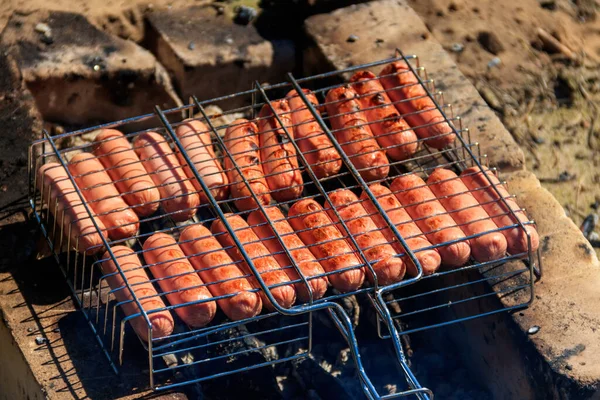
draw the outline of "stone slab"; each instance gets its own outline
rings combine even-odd
[[[41,136],[42,122],[31,93],[27,90],[14,58],[7,53],[7,49],[0,45],[0,226],[10,223],[23,220],[22,208],[28,193],[27,167],[28,161],[28,150],[30,142]]]
[[[172,74],[179,93],[185,101],[192,95],[196,95],[199,99],[208,99],[251,89],[255,81],[275,83],[285,79],[285,73],[292,71],[295,64],[295,51],[293,42],[287,40],[269,41],[261,37],[253,25],[244,26],[238,25],[224,15],[218,15],[214,7],[191,7],[186,9],[157,10],[147,16],[147,41],[146,45]],[[248,99],[239,97],[227,102],[228,107],[244,105]]]
[[[151,112],[156,104],[166,107],[172,107],[180,103],[173,89],[167,72],[151,53],[132,42],[111,36],[92,25],[84,16],[74,13],[42,10],[28,13],[14,12],[1,36],[1,42],[10,49],[16,60],[27,85],[35,97],[40,112],[47,121],[78,125],[87,125],[118,120]]]
[[[338,69],[393,57],[397,47],[407,55],[415,54],[419,57],[420,65],[426,67],[428,76],[434,79],[437,89],[444,91],[444,102],[452,104],[455,115],[460,115],[463,120],[463,126],[470,128],[473,141],[479,142],[483,154],[488,154],[490,164],[505,170],[519,170],[524,168],[524,154],[496,115],[493,110],[489,108],[476,89],[460,71],[452,59],[432,36],[423,22],[405,0],[380,0],[339,9],[329,14],[320,14],[308,18],[305,23],[305,30],[314,43],[314,47],[308,49],[304,57],[305,74],[314,74],[323,70],[323,65],[329,65]],[[349,41],[350,34],[358,37],[357,41]]]

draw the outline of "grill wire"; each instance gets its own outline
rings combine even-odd
[[[413,252],[368,186],[377,182],[387,186],[397,177],[415,173],[426,179],[435,168],[443,167],[458,173],[474,166],[486,176],[494,171],[482,168],[487,157],[480,155],[478,144],[471,141],[470,133],[435,89],[416,56],[406,56],[398,50],[394,58],[296,80],[290,73],[287,82],[271,85],[255,84],[251,90],[204,101],[192,98],[187,105],[164,111],[157,106],[154,113],[51,137],[46,131],[44,138],[33,143],[29,153],[30,201],[34,214],[97,340],[116,373],[122,363],[125,345],[134,345],[126,324],[137,319],[147,326],[149,341],[139,340],[148,355],[150,387],[163,390],[309,356],[313,346],[313,313],[327,314],[349,345],[365,395],[369,398],[388,398],[412,396],[422,399],[433,398],[433,394],[419,384],[409,367],[399,338],[404,335],[500,312],[524,308],[533,301],[533,280],[541,275],[540,258],[528,242],[528,251],[521,254],[507,254],[499,259],[482,263],[471,259],[464,267],[443,269],[426,276],[415,254],[450,244],[442,242]],[[290,206],[300,199],[313,199],[339,220],[334,222],[361,262],[352,269],[365,268],[371,279],[358,289],[343,293],[330,288],[321,299],[313,293],[311,283],[320,278],[341,274],[342,270],[309,277],[294,262],[282,269],[296,272],[294,284],[306,290],[309,298],[288,308],[281,306],[272,295],[277,286],[268,287],[255,264],[273,255],[252,258],[245,249],[264,240],[242,244],[239,233],[226,217],[229,213],[246,218],[252,210],[240,211],[234,202],[255,200],[255,209],[275,232],[273,221],[266,210],[274,205],[262,205],[246,177],[242,182],[252,195],[249,199],[234,198],[216,199],[193,163],[176,132],[188,117],[206,123],[218,159],[225,172],[241,170],[228,149],[224,133],[234,117],[255,118],[263,106],[271,110],[286,134],[281,139],[295,148],[303,181],[302,195],[297,199],[275,202],[286,215]],[[199,206],[189,207],[187,211],[196,215],[181,223],[180,213],[167,213],[162,205],[157,213],[140,218],[140,231],[130,238],[114,239],[102,234],[97,250],[107,249],[106,255],[74,252],[83,236],[73,237],[73,221],[65,228],[69,210],[59,209],[59,199],[50,195],[51,188],[38,178],[37,171],[44,164],[55,161],[68,173],[64,180],[73,186],[72,193],[86,213],[76,218],[94,221],[94,235],[102,230],[93,217],[93,201],[84,202],[84,193],[94,188],[77,186],[74,181],[86,176],[73,176],[67,167],[76,153],[93,151],[94,145],[89,139],[90,133],[99,129],[120,129],[130,143],[146,132],[158,132],[173,155],[180,154],[193,175],[177,180],[178,185],[197,182],[202,188],[191,193],[207,197]],[[406,160],[389,162],[390,174],[382,179],[366,182],[336,139],[326,108],[325,96],[328,91],[342,86],[341,77],[352,72],[377,68],[395,61],[405,61],[435,105],[457,137],[452,145],[440,150],[433,149],[417,139],[418,151]],[[148,271],[160,263],[143,262],[148,253],[159,249],[144,249],[145,241],[156,233],[168,233],[181,245],[190,242],[179,237],[187,225],[201,224],[209,228],[214,221],[221,221],[225,231],[210,237],[229,236],[234,244],[225,250],[236,249],[239,257],[233,261],[254,284],[251,293],[261,293],[263,312],[253,317],[233,322],[220,313],[205,327],[190,327],[177,314],[180,307],[230,299],[233,295],[217,296],[177,305],[165,300],[168,292],[161,290],[148,296],[135,295],[136,285],[126,279],[119,258],[112,250],[117,246],[129,246],[140,259],[140,271]],[[381,285],[367,256],[348,226],[352,220],[344,220],[331,200],[331,194],[346,188],[358,195],[364,192],[380,215],[393,235],[393,244],[403,249],[402,260],[418,272],[396,283]],[[336,300],[356,294],[367,295],[377,314],[377,328],[380,338],[391,338],[407,386],[393,395],[380,395],[363,367],[358,344],[349,316]],[[273,102],[292,89],[297,91],[305,105],[342,158],[343,167],[337,174],[319,178],[307,160],[308,152],[303,153],[274,109]],[[163,337],[153,337],[151,319],[153,313],[168,311],[176,321],[173,333]],[[290,344],[301,350],[292,355],[262,362],[243,356],[265,349],[285,350]],[[222,104],[235,97],[245,98],[251,105],[213,114],[209,111],[209,105]],[[494,296],[509,298],[504,306],[488,309],[468,307],[475,302],[485,302]],[[505,199],[499,198],[515,223],[497,230],[516,228],[525,232],[525,223],[519,221]],[[140,304],[154,297],[162,299],[166,305],[147,314]],[[318,110],[300,89],[309,87],[319,100]],[[271,237],[282,247],[284,255],[293,260],[281,234]],[[125,284],[117,288],[110,288],[107,281],[119,275]],[[120,308],[129,303],[139,312],[125,317]],[[147,277],[157,289],[167,277],[159,278],[150,273]],[[102,265],[112,261],[116,267],[115,273],[103,272]],[[184,254],[179,261],[186,262],[206,254]],[[120,290],[132,299],[119,302],[114,299]],[[196,288],[210,288],[225,282],[200,283]],[[226,158],[232,165],[231,171],[224,168]],[[175,278],[198,274],[193,270]],[[491,188],[500,195],[495,184],[488,180]],[[182,171],[182,166],[174,165],[170,169]],[[153,128],[139,130],[142,123]],[[180,199],[181,195],[161,201]],[[244,365],[245,358],[254,360]]]

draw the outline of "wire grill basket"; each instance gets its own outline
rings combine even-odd
[[[270,85],[255,84],[251,90],[205,101],[192,98],[188,105],[137,117],[53,137],[47,134],[30,147],[30,205],[97,339],[116,372],[131,335],[137,335],[148,356],[150,384],[156,391],[309,356],[313,345],[313,313],[327,313],[349,345],[365,394],[370,398],[415,397],[432,398],[431,392],[421,386],[408,367],[400,340],[401,335],[501,311],[525,307],[532,301],[534,276],[542,271],[527,229],[532,222],[516,218],[522,210],[511,208],[483,162],[476,143],[427,77],[416,56],[405,56],[400,51],[391,59],[300,79],[288,75],[288,82]],[[426,180],[435,169],[441,167],[458,173],[472,166],[488,180],[489,186],[514,223],[496,230],[518,229],[529,239],[526,251],[482,262],[471,259],[464,265],[427,274],[418,253],[437,251],[453,243],[444,242],[417,249],[411,247],[371,186],[376,183],[391,187],[397,177],[417,175]],[[380,167],[390,171],[377,177],[373,167],[362,167],[350,150],[356,143],[344,142],[336,121],[352,115],[353,110],[334,114],[340,100],[331,100],[326,94],[349,87],[340,76],[364,70],[377,71],[392,62],[406,62],[408,70],[389,74],[409,74],[416,78],[402,89],[418,88],[444,118],[412,129],[425,129],[433,125],[448,124],[451,130],[443,134],[456,138],[440,149],[430,147],[426,138],[384,148],[388,155],[412,148],[406,156],[387,159]],[[381,338],[391,338],[406,382],[406,389],[394,395],[381,396],[363,369],[358,344],[349,317],[335,300],[360,293],[369,297],[378,315],[378,330]],[[496,295],[494,291],[478,292],[477,284],[502,282],[500,293],[520,293],[513,306],[484,311],[468,309],[442,318],[438,312]],[[146,193],[129,184],[143,174],[118,178],[119,168],[130,165],[143,166],[161,197],[135,204],[132,199]],[[379,267],[381,259],[364,241],[365,232],[385,239],[383,246],[397,250],[389,259],[390,276]],[[320,149],[338,155],[336,160],[319,160],[311,139],[294,138],[294,132],[300,125],[321,132]],[[361,215],[348,218],[344,209],[357,204],[381,222],[369,232],[357,230]],[[107,167],[99,147],[120,140],[126,143],[111,154],[123,153],[123,164]],[[238,118],[254,119],[265,138],[251,145],[246,138],[236,142],[234,131],[256,129]],[[287,173],[297,178],[291,185],[271,184],[281,172],[266,166],[265,155],[276,166],[292,159]],[[306,118],[298,123],[292,111],[282,112],[279,100],[293,92]],[[196,149],[214,145],[212,160],[217,160],[225,172],[205,167],[209,160],[198,161]],[[214,114],[209,106],[236,98],[244,98],[249,105]],[[340,235],[309,245],[306,237],[333,229]],[[262,161],[266,185],[245,174]],[[274,359],[243,357],[267,349],[287,355]],[[38,172],[42,167],[59,172],[51,185]],[[320,269],[319,265],[334,265],[340,256],[354,260],[345,267]],[[96,137],[98,129],[117,129],[125,135]],[[317,219],[319,226],[299,228],[298,218]],[[294,210],[299,200],[313,204],[307,213]],[[91,153],[100,169],[84,168]],[[373,125],[374,121],[353,122],[353,130]],[[119,213],[125,216],[140,215],[124,222],[109,218]],[[109,210],[98,210],[106,200],[117,200]],[[525,260],[508,269],[498,267],[512,260]],[[386,134],[392,137],[411,131],[409,127]],[[341,254],[327,254],[332,245],[346,251]],[[483,236],[475,233],[455,241],[464,242]],[[401,87],[392,87],[370,95],[389,94]],[[284,349],[292,345],[301,350],[289,356]],[[189,146],[187,137],[208,138]],[[363,107],[361,112],[379,111],[379,105]],[[417,117],[432,109],[420,109],[411,113]],[[332,172],[325,171],[330,163],[340,164]],[[351,200],[340,203],[340,194],[350,195]],[[87,220],[89,229],[82,231],[79,222]],[[139,130],[140,122],[155,128]],[[133,149],[140,159],[126,157]],[[299,252],[309,256],[300,263]],[[360,283],[348,278],[361,275]],[[224,288],[236,286],[234,294]],[[159,180],[169,173],[172,180]],[[246,150],[235,150],[243,142]],[[394,116],[374,122],[385,123]]]

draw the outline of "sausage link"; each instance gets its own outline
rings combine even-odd
[[[235,234],[243,246],[249,256],[264,282],[270,289],[272,295],[275,300],[281,307],[288,308],[292,306],[296,299],[296,293],[293,285],[288,284],[271,288],[275,285],[280,285],[290,281],[287,275],[253,231],[248,225],[240,216],[232,214],[227,214],[226,217],[228,222],[235,231]],[[229,234],[221,220],[214,220],[211,226],[211,231],[226,250],[232,259],[237,262],[241,262],[242,267],[246,273],[252,275],[251,270],[243,258],[242,254]],[[272,304],[262,289],[260,292],[264,305],[271,310],[275,309]],[[256,279],[250,279],[254,286],[258,288],[259,286]]]
[[[211,190],[212,195],[218,200],[226,199],[229,193],[228,179],[217,159],[214,151],[208,127],[202,121],[188,119],[176,128],[176,134],[189,157],[199,174]],[[177,150],[177,155],[187,177],[190,178],[192,183],[199,194],[202,202],[208,202],[200,184],[196,179],[191,169],[178,149]]]
[[[281,237],[282,241],[289,251],[295,263],[309,282],[312,291],[313,301],[322,298],[327,289],[328,281],[327,277],[322,276],[325,272],[322,266],[316,260],[314,256],[306,246],[296,234],[277,206],[265,208],[265,211],[273,224],[275,231],[269,226],[266,219],[259,209],[253,212],[248,216],[248,222],[256,234],[275,258],[281,267],[286,269],[289,278],[293,281],[299,280],[300,278],[292,263],[275,237],[275,232]],[[294,285],[301,301],[309,301],[310,297],[309,290],[302,281]],[[311,277],[317,277],[312,280]]]
[[[153,275],[157,280],[162,291],[166,293],[167,299],[172,306],[187,304],[186,306],[174,308],[175,313],[188,325],[192,327],[202,327],[210,323],[216,312],[216,303],[210,300],[212,296],[198,275],[173,237],[163,233],[156,233],[147,239],[143,246],[143,256]],[[193,304],[187,303],[200,302]]]
[[[321,264],[326,272],[333,274],[328,275],[329,280],[335,288],[343,292],[349,292],[359,289],[363,283],[365,275],[364,268],[350,245],[320,205],[312,199],[304,199],[293,204],[288,213],[288,221],[302,240]],[[343,269],[343,272],[336,272]]]
[[[505,255],[507,248],[507,242],[504,236],[498,230],[497,226],[479,203],[473,196],[455,173],[447,169],[437,168],[429,177],[427,182],[433,192],[447,211],[451,212],[453,218],[460,226],[464,233],[468,236],[486,233],[487,234],[470,239],[471,250],[474,259],[479,262],[486,262],[501,258]]]
[[[259,151],[258,130],[256,124],[244,119],[237,119],[226,130],[224,141],[227,148],[231,156],[244,176],[240,176],[231,159],[227,156],[224,162],[231,185],[231,195],[235,199],[234,204],[240,210],[245,211],[253,209],[258,206],[253,198],[249,189],[244,182],[245,178],[249,183],[249,185],[261,204],[266,205],[270,203],[271,199],[268,186],[263,173]]]
[[[368,214],[361,202],[355,194],[348,189],[338,191],[328,194],[338,213],[355,239],[359,247],[373,268],[378,278],[378,284],[383,286],[398,282],[403,279],[406,269],[404,263],[398,254],[386,239]],[[332,209],[328,207],[327,211],[330,217],[333,221],[337,221],[337,217]],[[370,281],[373,282],[372,274],[366,274]]]
[[[461,180],[477,200],[493,220],[497,226],[501,228],[513,225],[517,223],[501,200],[496,192],[491,185],[492,182],[496,187],[508,205],[514,212],[518,219],[523,223],[529,222],[528,218],[518,205],[511,197],[506,189],[489,169],[484,168],[490,179],[489,181],[478,168],[475,167],[464,170],[461,174]],[[502,232],[507,240],[509,253],[514,255],[528,252],[528,245],[527,234],[518,226],[513,228],[503,230]],[[532,251],[536,252],[539,246],[539,236],[535,227],[531,224],[526,224],[525,229],[530,237]]]
[[[165,304],[158,294],[150,281],[146,272],[142,267],[139,257],[130,248],[123,246],[115,246],[111,249],[126,279],[143,309],[147,314],[152,327],[152,339],[168,336],[173,332],[174,326],[173,318],[168,310],[152,312],[154,310],[166,308]],[[130,291],[125,286],[125,282],[119,273],[107,250],[103,255],[102,270],[106,277],[106,281],[110,287],[121,306],[126,316],[142,313],[134,301]],[[141,315],[128,321],[142,340],[148,342],[148,326]]]
[[[270,102],[284,126],[284,131],[268,104],[264,105],[261,110],[258,121],[260,150],[262,166],[271,195],[276,201],[281,202],[296,199],[301,195],[303,188],[302,174],[299,168],[295,148],[286,135],[285,130],[293,137],[291,112],[287,99]]]
[[[394,160],[403,160],[409,158],[417,151],[418,145],[417,137],[415,133],[401,116],[393,105],[380,82],[374,74],[368,71],[359,71],[353,75],[349,82],[354,82],[353,87],[360,96],[358,99],[363,110],[369,122],[369,126],[376,139],[379,144],[385,151],[388,156]]]
[[[112,240],[128,238],[133,236],[137,233],[139,226],[139,219],[133,210],[124,202],[115,186],[102,165],[95,156],[89,153],[79,153],[73,157],[68,165],[69,170],[73,176],[77,185],[93,210],[106,227],[108,235]]]
[[[441,257],[436,249],[419,250],[433,246],[423,234],[420,228],[416,225],[398,200],[387,187],[377,184],[373,184],[368,186],[378,202],[405,241],[407,245],[415,254],[415,256],[421,265],[424,275],[428,275],[432,274],[438,270],[441,263]],[[406,252],[402,245],[397,241],[394,234],[369,198],[365,191],[359,198],[364,201],[363,205],[365,209],[371,216],[377,227],[384,230],[382,232],[388,242],[392,244],[398,253],[402,254]],[[405,263],[407,272],[410,276],[416,276],[418,271],[413,263],[405,259]]]
[[[121,132],[113,129],[102,129],[96,137],[94,153],[102,164],[126,203],[133,207],[133,211],[142,217],[152,215],[159,208],[160,193],[147,173],[129,142]]]
[[[447,122],[419,82],[417,78],[404,61],[397,61],[386,66],[380,73],[380,81],[398,110],[414,130],[419,138],[426,139],[425,143],[433,148],[440,149],[452,144],[455,139],[455,135]]]
[[[297,144],[315,174],[318,178],[322,178],[334,175],[340,171],[342,164],[340,156],[327,135],[323,131],[321,127],[296,91],[292,90],[286,96],[292,111],[292,120],[294,127],[294,137]],[[316,108],[319,106],[316,96],[309,89],[302,89],[310,103]]]
[[[258,293],[252,292],[253,288],[249,281],[245,278],[243,273],[233,261],[207,228],[201,225],[189,225],[181,232],[180,245],[184,252],[189,258],[192,265],[198,272],[202,280],[208,285],[208,289],[214,297],[229,296],[217,301],[218,305],[231,320],[239,320],[253,317],[259,314],[262,308],[262,303]]]
[[[328,93],[326,99],[326,107],[335,136],[353,164],[365,180],[370,181],[385,178],[389,172],[389,161],[375,139],[367,123],[367,119],[362,111],[355,91],[349,85],[332,89]]]
[[[391,185],[391,189],[412,218],[424,233],[430,242],[437,245],[466,238],[464,234],[421,178],[414,174],[410,174],[396,178]],[[437,248],[444,264],[453,267],[464,265],[470,257],[470,246],[465,240]]]
[[[196,209],[200,203],[199,197],[190,181],[185,174],[175,155],[164,137],[157,132],[145,132],[138,136],[134,142],[134,150],[139,157],[144,167],[157,187],[161,197],[161,205],[165,212],[169,214],[174,221],[181,222],[193,217],[196,213]]]
[[[42,203],[47,202],[49,211],[54,215],[57,224],[62,222],[65,235],[70,235],[71,245],[76,247],[79,252],[89,255],[100,252],[104,246],[100,235],[93,223],[64,167],[57,163],[51,162],[40,167],[38,171],[38,180]],[[107,235],[106,228],[100,219],[94,215],[93,217],[103,235]]]

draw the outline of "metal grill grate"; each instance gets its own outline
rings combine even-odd
[[[309,356],[313,340],[313,313],[327,313],[348,343],[366,395],[370,398],[414,397],[433,398],[429,390],[421,387],[410,370],[399,339],[401,335],[501,311],[525,307],[532,301],[534,274],[540,272],[526,222],[516,217],[521,210],[511,208],[487,169],[481,164],[478,146],[444,100],[414,56],[404,56],[400,51],[390,59],[296,80],[290,73],[286,83],[262,86],[257,82],[252,90],[201,102],[194,98],[184,106],[137,117],[53,137],[48,135],[31,145],[29,165],[32,209],[95,335],[115,371],[124,354],[126,323],[130,321],[148,354],[151,387],[160,390]],[[375,182],[391,188],[395,178],[417,175],[426,179],[439,167],[459,173],[471,166],[487,180],[488,186],[476,190],[492,190],[498,197],[490,201],[501,206],[514,223],[485,233],[518,229],[527,239],[527,250],[518,254],[505,254],[491,261],[477,262],[472,258],[464,265],[427,274],[418,254],[483,236],[477,234],[412,250],[401,233],[402,227],[395,225],[371,187]],[[388,155],[413,147],[404,159],[388,159],[380,167],[390,171],[377,177],[376,167],[361,167],[349,149],[353,144],[338,140],[343,132],[332,119],[351,118],[356,109],[336,114],[328,113],[346,100],[331,101],[326,95],[333,90],[346,90],[340,76],[358,71],[378,69],[395,61],[405,62],[409,68],[386,76],[405,74],[416,77],[415,82],[370,93],[374,96],[403,89],[422,88],[417,97],[432,99],[434,107],[402,115],[408,119],[437,109],[444,119],[387,133],[389,137],[446,123],[450,130],[432,138],[418,138],[385,148]],[[392,338],[407,388],[392,396],[380,396],[363,369],[358,345],[349,317],[335,300],[356,294],[368,295],[379,316],[379,336]],[[294,227],[295,234],[280,231],[292,218],[284,217],[297,201],[315,201],[321,208],[294,217],[327,220],[319,229],[337,228],[341,236],[323,241],[320,245],[345,245],[346,254],[324,254],[310,244],[292,248],[289,239],[297,233],[301,239],[313,229]],[[283,163],[296,153],[298,164],[292,163],[288,173],[302,178],[302,182],[256,192],[256,180],[245,177],[243,171],[260,161],[255,156],[271,149],[286,149],[270,161]],[[480,283],[502,281],[501,293],[521,293],[513,306],[467,315],[457,314],[443,320],[434,312],[497,295],[492,291],[463,294]],[[253,118],[257,124],[275,129],[271,145],[255,144],[242,153],[232,150],[232,139],[224,131],[235,131],[237,117]],[[330,147],[340,158],[341,168],[331,173],[322,172],[330,161],[315,162],[316,153],[292,133],[302,124],[318,129]],[[112,167],[80,171],[87,159],[77,153],[94,152],[103,165],[98,146],[124,139],[129,144],[110,154],[130,154],[129,143],[144,163],[134,158]],[[161,197],[138,204],[118,202],[145,193],[126,185],[144,174],[114,179],[120,167],[142,164]],[[378,259],[362,241],[364,233],[385,236],[385,245],[396,249],[390,264],[410,271],[403,280],[400,271],[390,278],[381,272]],[[186,145],[189,136],[209,137],[217,159],[229,178],[237,176],[242,179],[219,184],[220,171],[209,172],[190,154],[208,144]],[[355,258],[349,267],[307,273],[306,263],[296,262],[295,251],[309,249],[319,263],[335,265],[336,256]],[[294,89],[309,121],[286,123],[292,112],[280,112],[278,100]],[[239,273],[223,279],[198,280],[196,271],[206,258],[216,254],[227,261],[203,270],[207,274],[234,266]],[[358,204],[381,221],[371,232],[357,231],[353,224],[366,216],[345,217],[343,209]],[[301,350],[292,355],[263,361],[241,356],[266,349],[284,348],[292,344]],[[251,104],[215,115],[207,111],[209,105],[222,104],[237,96]],[[255,308],[240,314],[215,312],[240,299],[240,292]],[[117,129],[126,133],[121,137],[90,140],[91,133],[99,129]],[[39,177],[38,170],[45,165],[61,174],[51,185]],[[171,328],[159,336],[155,321],[166,314],[174,318]],[[342,288],[342,278],[363,273],[365,282]],[[395,120],[393,115],[381,119],[352,123],[355,129]],[[218,241],[222,247],[198,251],[198,241]],[[427,145],[446,136],[455,140],[438,150]],[[217,295],[228,284],[243,282],[236,293]],[[100,212],[96,207],[107,200],[116,201],[114,207]],[[507,261],[524,259],[527,265],[506,269]],[[340,203],[335,196],[352,193],[357,199]],[[130,216],[128,223],[110,221],[118,214]],[[88,231],[76,232],[79,221],[89,222]],[[202,230],[203,235],[182,233],[191,226]],[[165,171],[175,172],[170,181],[158,181]],[[186,308],[205,318],[201,322],[185,313]],[[296,303],[284,294],[294,286]],[[139,131],[136,127],[142,122],[156,127]],[[203,123],[192,132],[189,119]],[[183,290],[173,289],[181,279],[187,283]],[[323,290],[322,283],[328,281],[336,287]],[[97,176],[108,173],[112,179],[98,180]],[[461,282],[447,281],[447,276],[460,277]],[[121,194],[107,190],[115,183]],[[149,313],[143,307],[150,301],[154,305]],[[379,104],[361,111],[379,111]],[[246,122],[238,122],[239,129],[249,129]],[[155,155],[147,158],[146,148],[151,148]],[[64,188],[60,195],[53,192],[58,185]],[[266,182],[279,173],[266,173]],[[131,308],[127,317],[118,309]],[[278,199],[268,205],[264,197]],[[224,196],[226,188],[232,191],[232,197]],[[283,273],[283,281],[272,277]]]

